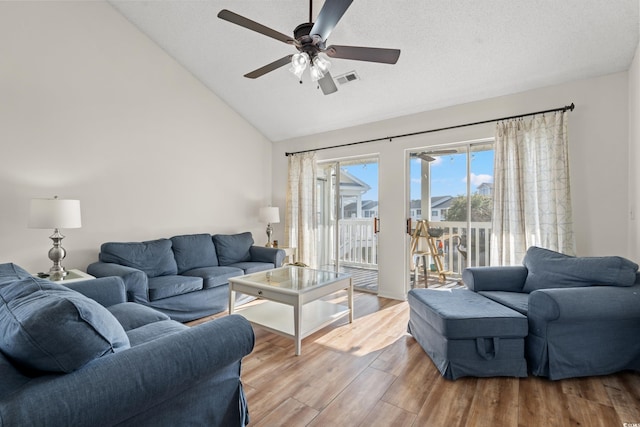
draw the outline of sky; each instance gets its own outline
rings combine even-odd
[[[466,194],[466,154],[455,154],[436,157],[436,161],[431,162],[431,174],[432,196],[442,196],[449,195],[454,196]],[[471,177],[471,192],[475,192],[478,185],[487,182],[493,182],[493,151],[472,152]],[[363,195],[363,200],[378,200],[378,163],[373,163],[348,166],[343,166],[348,172],[370,185],[372,189]],[[411,200],[420,199],[420,188],[421,182],[420,178],[421,168],[420,164],[424,161],[416,158],[411,160],[410,177]]]

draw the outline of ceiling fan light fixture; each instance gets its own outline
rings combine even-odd
[[[290,69],[291,72],[296,75],[298,79],[300,79],[309,62],[309,55],[304,52],[300,52],[302,53],[297,53],[293,55],[291,61],[292,65]]]
[[[324,73],[328,72],[331,66],[331,62],[324,58],[319,55],[314,58],[313,63],[322,73]]]
[[[324,74],[318,66],[312,63],[312,64],[310,68],[310,73],[311,79],[314,83],[315,82],[323,78]]]

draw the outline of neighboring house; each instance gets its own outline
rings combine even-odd
[[[446,212],[449,208],[453,200],[453,196],[446,195],[448,196],[436,196],[431,198],[431,216],[430,221],[443,221],[445,217]],[[410,206],[411,217],[413,220],[428,219],[428,215],[423,215],[422,208],[422,200],[412,200]]]
[[[340,218],[365,218],[363,210],[370,211],[373,207],[369,206],[366,208],[363,207],[362,195],[371,189],[371,188],[368,184],[351,174],[346,169],[341,169],[340,174],[340,193],[342,210]],[[375,202],[375,211],[377,216],[377,202]]]
[[[491,197],[493,194],[493,183],[483,183],[478,186],[476,190],[476,194],[487,196]]]
[[[365,200],[361,202],[361,214],[359,217],[357,214],[357,202],[352,202],[346,205],[343,210],[344,214],[344,218],[372,218],[378,216],[378,201],[369,200]]]

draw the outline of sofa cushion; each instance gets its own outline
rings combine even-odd
[[[178,274],[182,274],[186,271],[203,267],[218,266],[218,261],[214,244],[210,234],[194,234],[190,235],[185,235],[175,236],[171,238],[172,244],[172,248],[175,258],[177,264]]]
[[[171,276],[160,276],[149,279],[149,300],[152,301],[188,293],[201,290],[203,287],[203,282],[202,278],[176,275]]]
[[[107,307],[107,309],[118,321],[126,331],[151,323],[171,319],[167,315],[152,308],[137,303],[129,302],[124,302]]]
[[[173,333],[181,332],[190,328],[187,326],[174,320],[166,320],[152,323],[138,327],[127,332],[132,347],[134,347],[149,342]]]
[[[239,233],[241,234],[228,235],[218,234],[213,236],[217,254],[220,265],[227,265],[251,260],[250,249],[254,242],[251,232]]]
[[[254,262],[248,261],[250,262],[242,262],[231,264],[230,266],[238,268],[243,270],[245,274],[249,274],[253,273],[268,270],[276,268],[273,263],[258,262]]]
[[[638,264],[618,256],[596,257],[574,257],[534,246],[528,249],[523,262],[528,271],[523,291],[529,293],[539,289],[581,287],[595,285],[631,286],[635,283]]]
[[[408,301],[413,313],[422,319],[441,335],[450,339],[467,339],[481,337],[525,337],[528,332],[527,318],[521,314],[505,306],[467,289],[450,289],[446,290],[424,289],[411,289],[408,294]]]
[[[529,294],[520,292],[498,291],[478,291],[479,294],[508,307],[522,314],[527,315],[528,309]]]
[[[203,288],[206,289],[213,288],[218,286],[227,285],[229,278],[240,276],[244,274],[243,270],[239,268],[231,266],[219,266],[215,267],[207,267],[190,270],[185,272],[184,275],[203,278]]]
[[[0,322],[3,326],[0,332],[0,350],[15,362],[23,366],[40,371],[57,372],[71,372],[80,368],[93,359],[120,351],[130,347],[128,337],[120,324],[110,312],[98,303],[80,294],[61,285],[45,280],[31,278],[20,280],[0,288]]]
[[[99,255],[99,260],[108,263],[114,263],[130,267],[141,270],[146,273],[149,278],[166,275],[173,275],[177,274],[177,265],[171,248],[173,243],[168,239],[157,239],[157,240],[141,242],[109,242],[101,244],[101,251]]]

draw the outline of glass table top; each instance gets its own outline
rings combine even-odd
[[[313,269],[304,267],[289,266],[279,268],[250,274],[233,278],[232,280],[241,283],[248,283],[256,285],[269,286],[281,289],[285,289],[293,291],[303,291],[329,284],[349,277],[349,275],[330,271]]]

